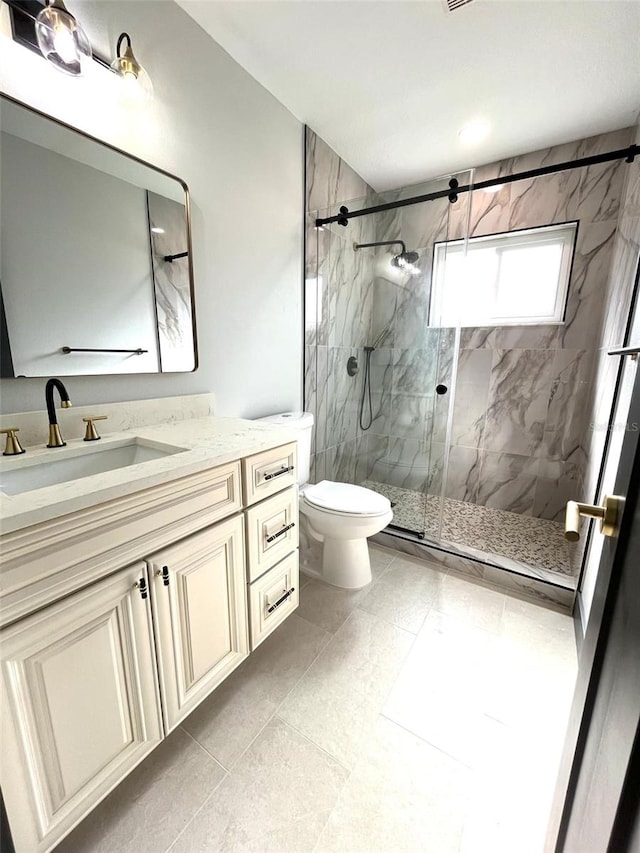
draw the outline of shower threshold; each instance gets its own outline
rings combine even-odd
[[[580,566],[581,554],[580,545],[565,540],[563,525],[557,522],[481,506],[473,503],[435,496],[366,479],[361,485],[385,495],[395,504],[393,523],[386,528],[385,533],[418,543],[440,552],[451,554],[488,566],[528,577],[569,590],[575,590]],[[438,537],[441,506],[442,510],[442,531]]]

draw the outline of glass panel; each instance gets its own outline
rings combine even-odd
[[[435,242],[447,240],[450,202],[444,199],[352,219],[347,228],[333,223],[316,232],[317,258],[315,268],[307,270],[307,342],[315,344],[308,349],[308,373],[314,372],[312,392],[310,383],[306,400],[314,403],[317,420],[314,477],[362,484],[390,497],[394,511],[394,529],[405,535],[438,537],[441,520],[441,493],[444,481],[448,403],[451,396],[435,394],[438,381],[448,386],[451,379],[455,335],[429,320],[431,272]],[[335,215],[343,203],[353,211],[379,203],[448,188],[448,178],[427,184],[341,203],[320,216]],[[355,361],[359,372],[350,376]]]

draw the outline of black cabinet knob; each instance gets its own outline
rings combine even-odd
[[[448,389],[447,385],[442,384],[438,384],[435,389],[437,394],[439,395],[443,395],[447,393]]]

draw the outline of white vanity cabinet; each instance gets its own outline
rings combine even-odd
[[[158,744],[163,736],[158,693],[146,564],[141,561],[0,631],[2,737],[1,742],[2,788],[16,851],[34,853],[50,850],[88,810],[106,794]]]
[[[290,443],[3,535],[0,562],[0,666],[1,701],[0,781],[16,853],[47,853],[121,781],[165,736],[230,674],[298,605],[298,532],[295,443]]]
[[[158,664],[165,728],[167,734],[220,683],[248,655],[247,618],[242,516],[236,516],[228,521],[220,523],[154,555],[148,561],[152,583],[152,602],[157,641]]]

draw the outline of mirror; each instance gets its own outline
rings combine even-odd
[[[3,378],[194,371],[197,361],[188,188],[181,180],[68,127],[2,95],[0,101],[0,374]]]

